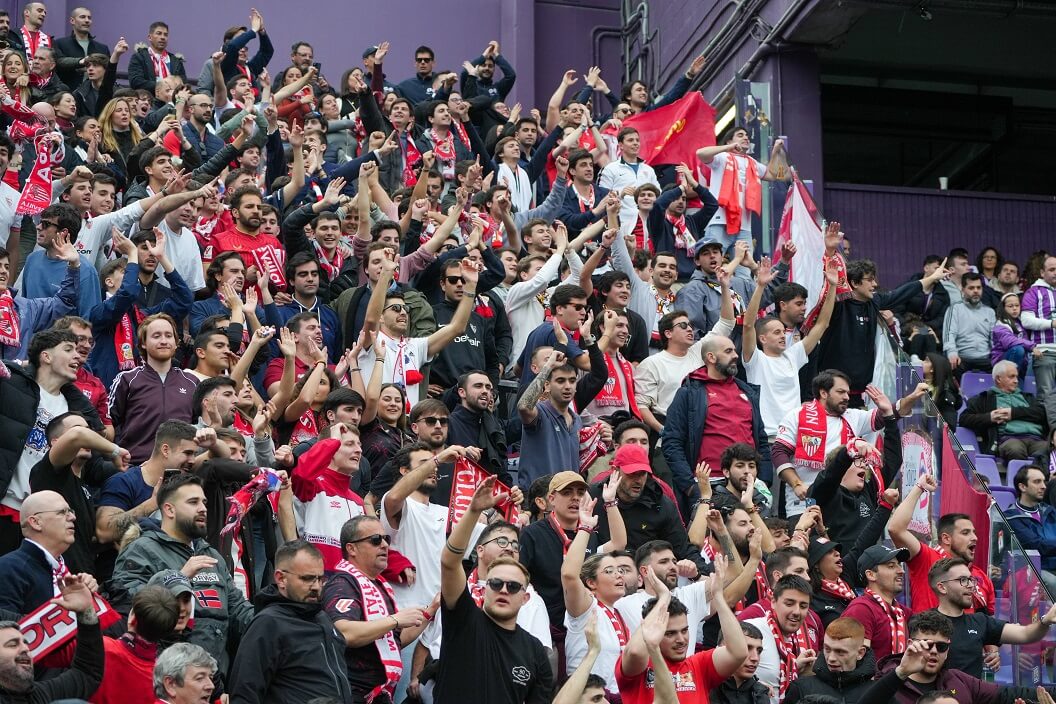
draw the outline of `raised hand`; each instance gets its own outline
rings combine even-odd
[[[156,227],[152,229],[155,236],[155,241],[152,245],[150,240],[145,241],[149,255],[156,257],[160,262],[166,255],[166,249],[167,237],[163,231]]]
[[[911,640],[908,645],[899,664],[896,669],[901,677],[907,677],[910,675],[922,672],[926,665],[930,648],[922,640]]]
[[[585,626],[584,633],[585,638],[589,652],[596,654],[600,653],[601,648],[597,630],[597,609],[591,609]]]
[[[884,393],[876,386],[869,384],[865,388],[866,395],[870,398],[880,411],[882,416],[891,416],[894,412],[894,408],[892,403]]]
[[[575,84],[578,80],[575,69],[569,69],[563,74],[562,81],[562,85],[567,88]]]
[[[843,234],[840,230],[840,223],[836,221],[829,221],[826,226],[824,236],[824,243],[827,252],[831,252],[837,249],[843,238]]]
[[[479,276],[480,271],[478,263],[468,257],[461,260],[461,273],[467,287],[471,284],[475,291]]]
[[[935,477],[930,474],[924,474],[919,476],[915,485],[918,488],[925,492],[930,493],[935,491],[939,488]]]
[[[771,261],[769,256],[763,256],[759,263],[756,273],[756,282],[758,286],[766,287],[774,278],[775,274],[773,270]]]
[[[692,78],[698,75],[703,69],[707,62],[706,56],[702,53],[695,58],[687,71],[687,75]]]
[[[281,352],[285,358],[292,358],[296,356],[296,341],[292,332],[286,326],[279,329],[280,338],[279,347]]]
[[[79,254],[72,244],[70,233],[66,230],[57,235],[53,243],[53,248],[61,260],[65,261],[69,264],[77,265],[79,262]]]
[[[63,582],[60,588],[60,596],[51,600],[51,602],[69,611],[76,613],[82,613],[92,609],[94,603],[91,591],[88,586],[83,575],[66,574],[63,578]]]
[[[598,499],[594,499],[587,493],[580,502],[579,515],[579,526],[592,530],[598,525],[599,517],[593,513]]]
[[[830,286],[836,287],[839,283],[840,277],[840,269],[838,261],[834,258],[831,258],[825,268],[824,275]]]
[[[695,467],[694,473],[702,499],[710,499],[712,496],[712,489],[710,480],[711,472],[711,467],[707,461],[701,460]]]
[[[472,498],[470,506],[470,510],[479,513],[492,508],[510,497],[506,492],[494,493],[496,477],[490,475],[478,486]]]
[[[619,470],[613,470],[607,480],[603,488],[602,495],[603,500],[606,504],[615,501],[617,497],[617,493],[622,474]]]
[[[713,568],[713,573],[707,577],[707,583],[705,589],[706,599],[710,603],[717,598],[721,598],[723,587],[724,589],[728,563],[728,557],[724,554],[717,554],[712,562]]]
[[[808,648],[801,651],[799,655],[796,658],[796,664],[797,670],[801,675],[810,671],[817,659],[817,653],[812,649]]]
[[[794,257],[797,252],[797,248],[794,242],[790,239],[785,241],[782,247],[781,254],[781,259],[786,265],[790,265]]]
[[[390,48],[389,42],[383,40],[378,46],[378,48],[374,55],[374,61],[376,65],[382,63]]]
[[[581,336],[590,337],[594,321],[594,314],[593,310],[588,309],[586,316],[579,328]]]

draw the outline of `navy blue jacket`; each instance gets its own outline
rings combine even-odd
[[[246,65],[252,76],[252,82],[260,89],[257,77],[270,61],[274,53],[273,46],[267,33],[259,33],[249,29],[232,38],[223,48],[225,56],[221,61],[221,71],[225,81],[241,74],[238,68],[238,56],[241,49],[247,46],[254,37],[259,37],[259,45],[257,53],[247,61]]]
[[[4,577],[0,582],[0,609],[24,615],[28,614],[54,597],[53,571],[43,551],[36,545],[24,540],[18,550],[6,554],[0,557],[0,570]]]
[[[1023,510],[1016,501],[1005,513],[1005,517],[1025,550],[1036,550],[1040,553],[1042,569],[1051,571],[1056,569],[1056,508],[1043,502],[1038,505],[1041,521],[1037,521]]]
[[[662,449],[673,476],[676,490],[683,494],[696,487],[694,469],[698,461],[700,442],[707,419],[708,403],[707,392],[703,381],[687,376],[668,410],[662,434]],[[757,477],[769,483],[772,479],[772,466],[770,456],[770,445],[760,413],[760,394],[758,386],[734,377],[734,381],[748,399],[752,407],[752,426],[756,448],[762,457]]]
[[[581,231],[594,222],[605,217],[604,209],[599,217],[590,209],[584,210],[574,186],[570,183],[565,195],[564,204],[559,218],[567,227],[570,241],[579,235]],[[594,202],[595,206],[601,203],[607,196],[610,190],[594,184]]]

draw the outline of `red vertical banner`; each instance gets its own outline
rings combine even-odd
[[[975,527],[978,540],[975,555],[975,564],[985,571],[989,569],[989,546],[991,531],[989,508],[991,498],[989,494],[975,489],[966,477],[965,472],[960,466],[949,438],[949,430],[943,432],[941,472],[941,509],[943,514],[956,513],[963,513],[969,516]]]

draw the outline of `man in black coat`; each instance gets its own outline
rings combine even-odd
[[[172,75],[180,76],[186,84],[187,77],[182,55],[167,52],[169,29],[167,23],[156,21],[151,24],[148,31],[149,45],[137,44],[128,65],[128,77],[131,88],[149,90],[153,95],[157,79]]]
[[[351,695],[343,653],[345,644],[328,615],[323,611],[321,600],[325,578],[322,553],[307,541],[297,540],[286,543],[275,552],[275,583],[261,591],[256,600],[257,613],[241,640],[230,674],[230,702],[302,702],[317,698],[331,698],[343,702],[350,701]]]
[[[53,45],[59,79],[73,91],[81,84],[85,77],[85,67],[82,61],[90,54],[111,55],[107,45],[98,41],[90,32],[92,25],[92,13],[88,8],[79,6],[72,10],[69,19],[72,29],[70,35],[56,38]]]
[[[819,655],[814,664],[814,677],[799,677],[790,684],[783,701],[787,704],[795,704],[809,695],[827,695],[847,704],[856,704],[868,688],[876,671],[876,662],[872,651],[864,645],[864,628],[857,620],[849,618],[839,618],[829,624],[824,635],[824,653]]]
[[[492,381],[487,374],[480,370],[474,370],[461,375],[458,380],[457,392],[460,403],[452,409],[449,419],[448,442],[453,445],[480,448],[482,453],[479,463],[495,475],[508,477],[507,462],[507,451],[504,428],[492,410],[495,394]]]

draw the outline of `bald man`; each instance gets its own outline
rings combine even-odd
[[[700,498],[694,471],[699,462],[706,461],[711,467],[713,481],[724,482],[720,461],[723,450],[733,443],[744,443],[756,449],[762,457],[758,477],[769,483],[772,478],[769,441],[765,431],[760,411],[758,388],[735,377],[738,370],[738,354],[732,339],[718,334],[705,337],[701,346],[704,366],[689,374],[677,392],[669,408],[662,434],[662,450],[672,473],[683,514],[689,516],[692,505]]]
[[[74,541],[75,529],[75,515],[62,495],[53,491],[41,491],[29,495],[22,503],[20,523],[23,541],[19,549],[0,557],[0,572],[4,577],[0,582],[0,609],[26,615],[59,594],[59,579],[68,573],[62,556]],[[82,574],[93,592],[98,585],[92,575]]]

